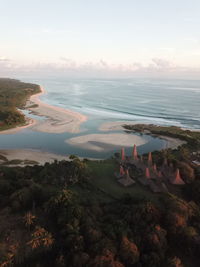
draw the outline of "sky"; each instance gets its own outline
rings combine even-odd
[[[52,75],[103,76],[127,77],[138,76],[157,76],[176,77],[174,76],[197,78],[200,72],[200,0],[194,0],[75,0],[0,0],[1,13],[0,20],[0,76],[21,74],[34,75]]]

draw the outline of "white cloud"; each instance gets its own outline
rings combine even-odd
[[[102,59],[96,62],[88,61],[89,62],[77,63],[73,59],[62,57],[56,62],[48,62],[50,63],[38,62],[24,65],[14,62],[0,61],[0,76],[8,76],[12,77],[13,75],[17,76],[39,77],[43,77],[43,78],[51,76],[64,77],[84,77],[88,78],[92,77],[103,78],[116,78],[145,77],[155,77],[186,78],[184,77],[193,78],[191,77],[199,78],[200,72],[200,68],[192,68],[181,66],[175,65],[174,63],[162,58],[153,58],[150,62],[145,65],[138,62],[134,62],[131,64],[112,64]]]
[[[10,59],[4,56],[0,56],[0,62],[6,62],[10,61]]]
[[[161,68],[165,68],[163,69],[167,68],[170,68],[174,65],[169,61],[161,58],[153,58],[152,60],[156,67]]]

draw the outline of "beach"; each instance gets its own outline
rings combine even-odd
[[[45,91],[43,87],[41,87],[41,93],[31,96],[30,100],[27,103],[26,108],[34,114],[36,115],[45,117],[45,119],[41,121],[36,121],[38,122],[33,125],[32,129],[36,131],[52,133],[62,133],[66,132],[73,133],[78,133],[80,130],[80,125],[87,120],[87,117],[83,114],[59,107],[53,106],[43,102],[39,99],[40,96],[45,93]],[[37,107],[30,107],[34,105],[37,105]]]
[[[31,162],[29,163],[25,161],[33,161],[36,163],[34,164],[43,165],[47,162],[51,163],[55,160],[61,161],[62,160],[68,160],[69,158],[68,156],[60,155],[57,154],[44,151],[37,150],[31,149],[13,149],[11,150],[0,150],[0,155],[4,156],[8,161],[19,160],[23,162],[19,164],[15,164],[14,162],[14,165],[22,166],[29,165],[33,165]],[[4,161],[1,161],[1,163],[4,163]]]
[[[87,116],[71,110],[51,105],[43,102],[40,97],[46,93],[43,87],[40,86],[41,92],[31,96],[29,100],[27,101],[25,109],[33,114],[41,117],[41,119],[30,118],[26,116],[26,125],[0,132],[1,135],[14,134],[27,128],[31,129],[31,134],[35,135],[45,133],[55,134],[66,133],[66,135],[63,139],[63,147],[66,146],[66,156],[61,155],[65,153],[65,151],[61,149],[61,151],[57,150],[54,155],[54,147],[50,145],[43,148],[43,143],[38,143],[38,147],[30,142],[30,148],[34,148],[34,150],[28,149],[29,147],[20,147],[14,145],[14,150],[12,146],[8,147],[4,146],[4,150],[0,150],[0,154],[7,152],[9,160],[17,159],[26,160],[31,160],[41,162],[51,162],[55,159],[59,160],[68,159],[67,155],[75,153],[75,154],[79,155],[79,151],[75,148],[86,150],[88,154],[88,157],[99,157],[98,153],[108,152],[113,153],[120,150],[122,147],[129,148],[135,144],[139,146],[145,145],[149,146],[147,139],[143,136],[139,136],[131,133],[122,126],[125,125],[131,125],[141,123],[137,120],[124,120],[112,121],[112,119],[103,123],[101,122],[97,127],[98,133],[94,132],[87,128],[88,132],[87,134],[79,136],[71,136],[70,134],[75,134],[80,133],[80,125],[88,120]],[[163,136],[155,136],[159,139],[160,138],[166,140],[166,148],[176,148],[185,142],[175,138],[170,138]],[[64,90],[69,90],[65,89],[59,93],[60,97],[67,94]],[[66,106],[67,107],[71,105],[70,98],[69,99]],[[25,134],[25,139],[30,135],[26,132],[21,132]],[[75,99],[80,98],[76,91]],[[98,121],[98,117],[96,117],[94,122]],[[97,152],[96,156],[93,152]],[[70,133],[68,138],[67,133]],[[69,97],[69,91],[67,95]],[[37,144],[37,138],[35,143]],[[51,153],[45,151],[51,151]]]
[[[186,141],[181,140],[177,138],[167,137],[169,136],[158,135],[154,135],[157,137],[163,139],[167,141],[166,146],[166,148],[176,149],[178,147],[184,145],[182,144],[186,144]]]
[[[36,165],[43,165],[47,162],[52,164],[55,160],[59,161],[66,160],[68,161],[72,159],[69,159],[70,155],[62,155],[50,152],[38,150],[36,149],[10,149],[12,150],[5,149],[7,150],[0,150],[0,165],[10,166],[11,167],[20,166],[20,167]],[[90,160],[98,160],[100,159],[94,158],[87,158]],[[5,157],[6,161],[2,158],[1,160],[1,156]],[[78,157],[82,160],[85,159],[82,157]],[[16,163],[18,162],[16,161],[22,161],[20,162]],[[9,164],[5,163],[9,162]]]
[[[105,131],[103,132],[110,131],[114,131],[125,130],[123,126],[124,125],[132,125],[137,123],[133,121],[114,121],[112,122],[108,122],[104,123],[99,126],[99,131]]]
[[[145,139],[135,135],[123,133],[109,133],[107,134],[90,134],[76,137],[68,139],[65,142],[71,145],[77,146],[87,150],[92,150],[100,152],[104,152],[116,149],[116,148],[125,147],[130,147],[134,145],[135,144],[138,146],[143,145],[148,142]]]
[[[129,131],[124,128],[123,125],[132,125],[137,124],[139,123],[128,121],[117,121],[113,122],[107,122],[100,125],[99,130],[102,131],[106,132],[107,131],[115,131],[124,130]],[[166,141],[167,141],[166,146],[166,148],[176,149],[178,147],[184,144],[186,144],[186,142],[177,138],[174,138],[162,135],[154,135],[149,132],[150,131],[146,131],[143,133],[149,134],[158,138],[163,139]]]
[[[26,128],[29,128],[35,131],[45,132],[52,133],[62,133],[66,132],[73,133],[78,133],[80,130],[80,125],[87,120],[86,116],[77,112],[59,107],[53,106],[43,102],[39,99],[41,95],[45,94],[44,88],[40,85],[41,92],[30,97],[26,104],[25,109],[30,111],[33,114],[44,117],[41,121],[26,117],[26,125],[21,126],[3,131],[0,132],[0,134],[14,134]]]

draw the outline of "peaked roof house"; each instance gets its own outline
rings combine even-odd
[[[138,156],[137,149],[136,145],[134,143],[133,152],[133,158],[134,160],[138,160]]]
[[[176,172],[174,176],[171,180],[172,185],[173,184],[180,185],[182,185],[186,183],[182,180],[179,169],[177,168]]]
[[[124,161],[125,161],[125,149],[123,147],[121,150],[121,160]]]
[[[148,154],[148,164],[151,165],[152,165],[152,153],[150,151]]]

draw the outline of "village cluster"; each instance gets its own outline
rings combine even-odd
[[[125,150],[123,147],[121,151],[121,156],[119,160],[119,172],[115,173],[115,175],[119,183],[126,187],[134,184],[137,182],[149,187],[153,192],[169,192],[168,187],[170,184],[177,185],[181,185],[185,184],[180,174],[179,169],[174,170],[174,166],[165,159],[161,167],[158,168],[153,161],[152,154],[150,151],[148,154],[148,160],[144,160],[142,154],[140,157],[138,154],[136,145],[134,145],[132,155],[127,157],[125,154]],[[134,175],[136,172],[137,169],[137,175]]]

